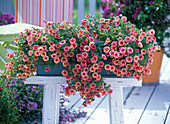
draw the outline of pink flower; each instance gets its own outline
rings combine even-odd
[[[32,39],[32,37],[27,37],[27,39],[26,37],[27,41],[31,41]]]
[[[138,56],[139,60],[143,60],[144,58],[143,54],[139,54]]]
[[[142,49],[141,52],[142,54],[146,54],[146,50],[144,49]]]
[[[154,56],[153,52],[152,54],[151,52],[149,55],[149,58],[153,58]]]
[[[106,30],[109,30],[110,28],[110,26],[108,26],[107,25]]]
[[[24,55],[24,52],[20,51],[19,55],[22,56]]]
[[[28,54],[30,57],[33,53],[33,51],[31,50],[29,50]]]
[[[120,47],[119,50],[122,54],[123,53],[126,51],[126,48],[124,47]]]
[[[100,27],[99,25],[100,29],[105,29],[105,25],[100,25]]]
[[[40,56],[40,52],[38,51],[36,51],[34,52],[35,56]]]
[[[62,45],[66,43],[66,42],[67,41],[63,40],[61,41],[60,42],[61,46]]]
[[[126,75],[128,77],[132,76],[131,75],[131,72],[127,72]]]
[[[33,50],[38,50],[39,46],[38,45],[34,45],[33,48]]]
[[[57,44],[56,47],[57,49],[60,48],[61,44]]]
[[[106,20],[104,18],[100,18],[100,22],[104,22]]]
[[[47,39],[44,35],[41,39],[42,42],[46,42]]]
[[[68,52],[69,50],[69,46],[65,46],[64,49],[65,52]]]
[[[131,63],[133,59],[131,56],[127,56],[129,57],[126,57],[126,62]]]
[[[74,43],[75,43],[76,39],[74,38],[72,38],[69,40],[71,44]]]
[[[49,59],[49,57],[48,56],[44,56],[43,59],[44,61],[48,61]]]
[[[123,16],[122,15],[121,19],[124,23],[125,22],[127,21],[127,17]]]
[[[75,67],[77,69],[81,69],[81,68],[80,64],[76,64]]]
[[[147,33],[143,32],[139,35],[142,35],[144,37],[147,35],[145,34]]]
[[[55,51],[55,48],[52,46],[50,46],[49,49],[51,51]]]
[[[114,53],[114,57],[117,58],[119,58],[119,52],[115,51]]]
[[[18,43],[19,39],[20,38],[15,38],[14,41],[16,43]]]
[[[28,41],[28,45],[31,46],[33,43],[32,39],[31,41]]]
[[[90,47],[88,46],[84,46],[84,51],[88,52],[90,49]]]
[[[142,48],[143,46],[143,45],[140,41],[138,44],[138,47]]]
[[[136,38],[132,35],[131,34],[130,38],[133,42],[135,39]]]
[[[138,62],[138,58],[139,60],[138,56],[135,55],[134,57],[134,61],[137,62]]]
[[[114,47],[118,46],[117,45],[117,42],[115,41],[114,41],[110,44]]]
[[[120,21],[117,21],[116,23],[117,27],[120,23]]]
[[[28,57],[26,56],[25,56],[21,59],[25,62],[28,61]]]
[[[54,52],[52,55],[51,53],[51,58],[53,58],[53,59],[57,57],[57,56]]]
[[[109,53],[109,54],[112,58],[114,55],[114,50],[111,50]]]
[[[70,47],[71,48],[75,49],[77,46],[77,44],[76,43],[72,43]]]
[[[152,30],[149,30],[148,34],[150,35],[154,35],[155,34],[155,30],[154,29],[150,29]]]
[[[110,47],[104,47],[103,49],[105,53],[108,53],[110,49]]]
[[[60,38],[60,35],[59,34],[55,34],[55,38],[58,38],[56,39]]]
[[[102,58],[105,60],[107,60],[107,57],[103,54],[102,53]]]
[[[89,41],[92,42],[94,41],[94,38],[93,37],[89,37]]]
[[[90,25],[88,24],[84,27],[89,30],[90,29]]]
[[[90,14],[88,14],[84,16],[86,17],[84,18],[88,18],[90,15]]]
[[[82,55],[83,58],[87,58],[88,54],[87,52],[83,52]]]
[[[50,70],[47,66],[45,69],[45,72],[49,72]]]
[[[83,33],[82,35],[81,33],[77,35],[79,39],[80,38],[83,38]]]
[[[127,50],[127,52],[132,53],[133,53],[133,48],[129,47]]]

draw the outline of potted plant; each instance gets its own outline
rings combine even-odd
[[[103,0],[100,2],[101,6],[104,11],[102,14],[103,17],[112,19],[113,17],[121,14],[127,16],[129,21],[136,25],[137,28],[147,29],[151,28],[155,30],[155,43],[161,46],[162,49],[158,52],[154,52],[154,59],[153,64],[149,67],[153,69],[151,75],[149,76],[143,76],[143,85],[153,85],[159,84],[159,79],[161,64],[164,51],[164,47],[166,47],[166,49],[169,49],[170,43],[163,43],[165,37],[169,38],[169,32],[165,30],[169,29],[168,28],[170,23],[169,24],[168,13],[169,15],[168,1],[166,0],[155,1],[147,0],[142,1],[140,0],[134,0],[136,1],[130,0],[118,0],[114,1],[110,0],[109,1]],[[169,56],[168,50],[164,52],[168,54],[166,55]]]
[[[33,28],[32,30],[27,29],[23,32],[20,33],[20,37],[14,40],[20,49],[15,51],[14,55],[8,54],[6,56],[12,58],[10,63],[6,64],[5,76],[8,78],[16,77],[20,79],[24,79],[28,77],[34,73],[37,69],[37,64],[42,65],[46,72],[50,72],[50,67],[63,66],[62,75],[66,77],[68,86],[65,89],[65,95],[68,96],[74,94],[77,90],[84,100],[83,105],[85,106],[89,105],[94,101],[96,97],[99,98],[104,95],[113,93],[111,88],[110,90],[110,85],[107,85],[103,80],[102,69],[112,74],[122,77],[126,76],[127,77],[134,76],[132,77],[140,81],[142,73],[148,75],[152,72],[148,68],[150,63],[152,63],[153,59],[153,51],[157,51],[157,47],[153,44],[154,34],[154,30],[145,31],[137,29],[132,23],[128,22],[126,16],[117,16],[108,24],[105,19],[102,18],[99,20],[90,15],[86,15],[84,20],[82,20],[82,24],[78,26],[73,25],[68,22],[64,21],[61,24],[45,21],[45,27],[42,32],[42,30]]]

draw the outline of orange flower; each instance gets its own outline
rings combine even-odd
[[[54,61],[57,65],[60,61],[60,59],[59,58],[55,58]]]
[[[78,87],[82,86],[81,85],[81,83],[80,82],[76,82],[75,86],[76,85]]]
[[[90,105],[91,103],[91,101],[89,100],[85,102],[87,103],[85,104]]]
[[[97,78],[98,74],[99,73],[94,72],[92,75],[93,78]]]
[[[62,73],[63,76],[67,76],[68,74],[69,73],[65,70],[63,70]]]
[[[90,72],[95,72],[95,69],[92,67],[90,67]]]
[[[69,91],[71,95],[74,94],[75,94],[75,90],[74,89],[70,89]]]

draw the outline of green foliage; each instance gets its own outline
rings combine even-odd
[[[163,43],[163,41],[165,37],[169,38],[169,34],[168,30],[166,33],[166,31],[170,25],[170,20],[166,17],[169,15],[169,11],[168,0],[152,0],[154,1],[148,0],[115,0],[115,2],[112,1],[114,0],[105,1],[107,0],[102,0],[100,3],[104,12],[102,15],[106,18],[113,18],[113,17],[118,15],[121,14],[128,17],[128,20],[137,26],[137,28],[148,29],[154,29],[155,31],[155,36],[157,40],[156,43],[161,46],[169,47],[170,47],[170,42],[165,46]]]
[[[19,112],[17,106],[16,107],[16,102],[14,98],[15,94],[14,96],[15,90],[11,89],[11,86],[7,85],[9,84],[4,83],[4,80],[2,79],[0,79],[0,124],[11,124],[18,123],[20,118]]]

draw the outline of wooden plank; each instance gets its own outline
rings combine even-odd
[[[92,0],[90,1],[89,2],[89,14],[96,16],[96,0]]]
[[[44,87],[43,102],[43,115],[42,120],[43,124],[58,124],[59,122],[59,100],[60,102],[59,95],[60,91],[60,87],[59,83],[57,86],[55,83],[48,83],[50,84],[45,84]]]
[[[61,76],[47,76],[49,77],[45,76],[29,76],[31,77],[27,78],[25,83],[28,84],[45,84],[51,82],[51,83],[57,81],[57,84],[62,84],[66,82],[66,78]],[[142,81],[137,81],[136,79],[130,78],[105,78],[104,81],[106,82],[110,82],[107,84],[111,84],[118,87],[121,86],[125,87],[136,86],[140,86],[142,85]]]
[[[124,124],[124,120],[123,107],[123,100],[122,87],[114,87],[112,84],[111,88],[113,89],[113,94],[110,94],[109,97],[109,112],[110,114],[109,113],[110,119],[110,124]]]
[[[162,83],[156,88],[155,92],[152,97],[140,121],[140,124],[152,123],[153,124],[163,124],[165,119],[166,115],[170,102],[170,97],[169,93],[170,89],[170,85],[168,84],[164,84]]]
[[[107,96],[103,101],[94,112],[87,121],[86,124],[108,124],[110,123],[109,118],[109,97]],[[126,98],[126,97],[130,92],[132,88],[133,87],[127,87],[129,88],[124,88],[123,91],[123,97]],[[85,107],[84,112],[86,109]]]
[[[78,4],[78,24],[81,24],[83,18],[84,18],[85,4],[85,0],[77,0]]]
[[[69,101],[70,102],[65,102],[64,104],[66,108],[73,109],[76,104],[78,103],[81,98],[79,94],[79,93],[74,94],[76,95],[72,95],[68,97],[67,97]]]
[[[167,117],[164,123],[166,124],[170,124],[170,104],[169,106],[167,114]]]
[[[136,79],[132,78],[103,78],[103,80],[109,84],[115,85],[113,86],[116,87],[114,86],[121,87],[119,86],[125,87],[138,86],[142,86],[142,80],[138,81]]]
[[[138,120],[139,120],[144,108],[148,101],[152,92],[153,91],[155,86],[151,86],[149,87],[136,87],[131,94],[127,100],[125,105],[124,106],[124,121],[128,123],[126,124],[137,124]]]
[[[86,112],[87,112],[87,116],[83,118],[81,118],[77,120],[75,121],[77,122],[69,123],[70,124],[81,124],[85,123],[85,121],[90,117],[88,116],[92,116],[91,115],[96,109],[101,102],[102,104],[102,102],[106,97],[105,95],[104,97],[98,98],[93,102],[92,102],[90,106],[86,107],[85,107],[82,105],[83,101],[83,99],[80,100],[74,107],[74,109],[78,110],[82,110]]]

